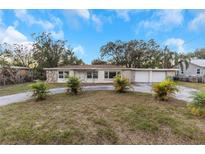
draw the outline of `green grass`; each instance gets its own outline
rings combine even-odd
[[[131,107],[129,112],[121,113],[121,115],[125,120],[125,121],[129,123],[129,127],[134,131],[137,130],[141,130],[150,133],[156,133],[163,132],[164,127],[165,128],[169,128],[171,132],[177,135],[189,138],[191,139],[198,138],[197,133],[194,133],[198,131],[197,130],[196,128],[191,126],[191,127],[187,124],[179,119],[175,117],[170,116],[168,112],[167,114],[164,110],[162,110],[157,107],[153,107],[148,110],[147,107],[142,105],[143,106],[134,107],[136,106]]]
[[[196,89],[198,90],[205,91],[205,84],[203,83],[197,83],[187,82],[177,81],[177,84],[183,86]]]
[[[108,143],[113,144],[117,144],[119,140],[117,133],[112,129],[110,128],[100,128],[98,129],[97,130],[97,135],[96,133],[97,138],[96,143],[99,144],[104,144]]]
[[[78,95],[68,95],[64,94],[52,95],[47,98],[47,100],[37,102],[33,100],[21,103],[18,103],[0,107],[0,144],[205,144],[205,119],[201,117],[195,117],[189,113],[184,102],[178,100],[172,99],[166,102],[160,102],[155,100],[150,94],[138,93],[131,93],[133,92],[118,94],[111,91],[98,91],[94,92],[85,92]]]
[[[2,96],[14,94],[24,92],[31,90],[31,89],[30,85],[33,83],[24,83],[20,84],[12,85],[4,86],[0,86],[0,96]],[[48,84],[49,89],[54,88],[61,87],[65,87],[66,85],[67,84],[55,83],[51,83],[53,84]]]
[[[109,125],[105,119],[101,118],[96,118],[92,120],[94,121],[93,122],[98,125],[105,126],[109,126]]]

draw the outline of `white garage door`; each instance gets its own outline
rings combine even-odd
[[[152,72],[152,82],[159,82],[163,81],[166,77],[166,76],[165,72]]]
[[[149,82],[149,71],[136,71],[135,74],[135,82]]]

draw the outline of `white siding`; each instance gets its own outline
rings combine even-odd
[[[166,72],[154,72],[156,71],[152,72],[151,81],[152,82],[160,82],[164,80],[165,80],[166,76]]]
[[[175,71],[170,71],[164,70],[158,71],[160,70],[126,70],[114,69],[116,70],[110,69],[106,69],[102,70],[96,70],[94,71],[98,71],[98,78],[94,79],[92,78],[88,79],[87,76],[87,71],[90,71],[88,70],[69,70],[69,76],[75,76],[79,78],[80,78],[83,83],[112,83],[114,79],[104,78],[104,72],[106,71],[110,72],[109,71],[121,72],[122,75],[130,80],[130,82],[142,83],[159,82],[163,81],[167,76],[173,76],[175,75]],[[65,82],[68,80],[66,79],[62,79],[58,78],[58,71],[56,71],[57,78],[56,82]],[[66,71],[64,70],[58,70],[61,71]],[[203,72],[202,69],[201,72]]]
[[[191,76],[204,76],[205,74],[205,68],[200,67],[192,64],[190,63],[187,70],[184,70],[184,74],[181,74],[181,71],[180,74],[180,75]],[[197,69],[200,69],[200,74],[197,74]]]
[[[135,82],[145,82],[145,83],[149,82],[149,71],[134,71],[135,73]]]
[[[121,72],[123,77],[126,77],[131,83],[132,81],[132,71],[128,70],[127,71],[123,71]]]

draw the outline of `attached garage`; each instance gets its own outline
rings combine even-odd
[[[166,72],[162,71],[158,72],[157,71],[153,71],[152,74],[152,79],[151,77],[152,80],[150,81],[155,82],[159,82],[163,81],[166,77]]]
[[[173,77],[175,74],[176,70],[174,69],[135,69],[133,70],[134,78],[134,82],[137,83],[147,83],[156,82],[160,82],[166,79],[166,77],[171,76]],[[170,74],[172,75],[169,75]]]
[[[145,83],[149,82],[149,71],[135,71],[135,82],[140,82]]]

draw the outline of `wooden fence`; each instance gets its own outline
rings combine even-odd
[[[187,82],[201,83],[205,83],[205,76],[177,76],[173,78],[175,79],[174,80],[182,81]]]

